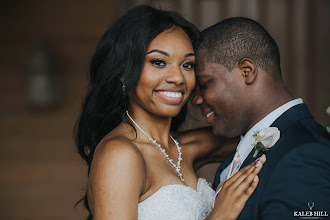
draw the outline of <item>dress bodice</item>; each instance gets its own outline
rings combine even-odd
[[[145,200],[138,204],[138,220],[201,220],[207,217],[211,211],[212,207],[213,200],[215,193],[206,180],[202,178],[198,178],[197,190],[187,186],[177,184],[171,185],[167,185],[162,187],[157,191]]]

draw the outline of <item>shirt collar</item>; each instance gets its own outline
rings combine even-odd
[[[296,105],[304,103],[303,102],[302,98],[298,98],[290,101],[274,110],[253,126],[244,136],[242,135],[239,143],[236,150],[239,154],[240,155],[241,163],[242,164],[249,154],[253,148],[253,145],[252,145],[255,141],[252,135],[257,131],[268,127],[278,118],[285,112],[289,109]]]

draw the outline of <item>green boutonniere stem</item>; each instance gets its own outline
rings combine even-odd
[[[268,148],[267,148],[260,142],[259,142],[255,145],[254,149],[255,147],[255,151],[253,155],[253,158],[255,158],[260,151],[265,152],[269,151],[268,150]]]

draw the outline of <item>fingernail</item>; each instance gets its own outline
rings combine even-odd
[[[266,159],[266,155],[264,154],[259,158],[263,160]]]
[[[256,175],[253,180],[254,182],[258,180],[258,176]]]
[[[260,166],[261,162],[259,161],[258,160],[255,166],[257,167]]]

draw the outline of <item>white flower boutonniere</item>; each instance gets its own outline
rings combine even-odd
[[[280,131],[275,127],[269,127],[258,131],[257,131],[252,135],[255,139],[256,140],[253,144],[255,151],[253,155],[253,158],[255,158],[260,151],[265,152],[266,152],[279,140],[280,136]]]

